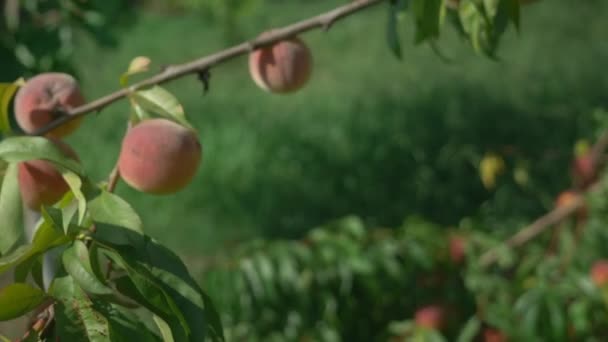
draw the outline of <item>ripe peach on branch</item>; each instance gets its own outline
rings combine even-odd
[[[60,200],[65,193],[70,189],[62,175],[51,162],[44,160],[31,160],[25,162],[19,163],[18,170],[18,180],[22,198],[27,207],[36,211],[40,210],[42,205],[51,205]],[[68,157],[78,161],[77,153],[67,144],[59,140],[52,139],[50,140]]]
[[[49,72],[40,74],[28,80],[18,91],[14,103],[14,108],[15,118],[20,127],[27,133],[33,133],[49,124],[70,109],[83,105],[85,101],[77,82],[72,76],[64,73]],[[45,136],[60,138],[69,135],[79,127],[81,122],[81,118],[76,118],[63,125],[52,130]]]
[[[122,143],[118,164],[118,171],[127,184],[140,191],[153,194],[167,194],[174,193],[182,189],[190,183],[197,171],[202,158],[202,148],[194,131],[167,119],[149,119],[141,122],[129,130]]]
[[[290,93],[300,89],[307,83],[310,78],[312,72],[313,60],[310,50],[302,40],[296,37],[292,37],[278,42],[271,45],[262,47],[255,50],[249,55],[249,69],[251,76],[256,84],[261,88],[267,91],[275,93]]]

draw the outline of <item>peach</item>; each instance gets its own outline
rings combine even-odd
[[[491,328],[486,328],[483,332],[483,340],[486,342],[504,342],[508,341],[508,339],[505,334],[498,330]]]
[[[66,111],[84,104],[85,100],[75,79],[66,73],[50,73],[42,73],[28,80],[18,91],[14,103],[14,108],[15,118],[20,127],[27,133],[32,133],[45,126],[62,115],[55,110]],[[48,132],[45,136],[50,137],[60,138],[68,135],[78,128],[81,122],[81,118],[77,118]]]
[[[288,93],[293,92],[301,88],[307,83],[311,76],[313,61],[310,51],[303,41],[296,37],[294,37],[254,50],[249,57],[249,69],[251,76],[256,84],[261,88],[267,91],[275,93]]]
[[[462,263],[464,261],[465,257],[466,245],[466,241],[464,237],[455,235],[451,235],[449,239],[449,248],[450,258],[453,263],[458,264]]]
[[[586,188],[592,184],[597,180],[597,168],[596,164],[591,155],[592,154],[587,153],[576,157],[572,163],[571,170],[573,181],[575,186],[582,188]]]
[[[591,278],[594,284],[599,287],[602,287],[608,284],[608,260],[599,260],[595,262],[592,266],[591,271]]]
[[[32,160],[24,162],[18,164],[18,180],[22,198],[27,207],[36,211],[40,210],[42,205],[52,205],[62,198],[65,193],[69,190],[69,186],[63,178],[62,175],[51,162],[44,160]],[[65,155],[73,159],[78,160],[77,153],[69,146],[60,140],[50,139],[54,144],[63,151]]]
[[[167,119],[150,119],[141,122],[129,130],[122,143],[118,164],[121,177],[130,186],[142,192],[154,194],[168,194],[177,192],[190,183],[196,173],[202,158],[202,149],[197,136],[194,131]]]
[[[560,193],[557,198],[554,205],[558,208],[567,206],[575,200],[581,197],[582,195],[575,191],[571,190],[567,190]],[[583,220],[587,219],[588,214],[587,209],[584,205],[576,211],[576,215],[578,219]]]
[[[423,307],[417,310],[415,314],[415,322],[417,326],[423,327],[429,329],[440,329],[444,326],[445,320],[445,314],[444,310],[441,306],[435,305],[431,305]]]

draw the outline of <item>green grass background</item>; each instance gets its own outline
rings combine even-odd
[[[555,193],[568,185],[568,164],[575,139],[589,137],[593,130],[592,109],[608,105],[608,77],[605,71],[608,61],[607,21],[608,3],[599,0],[579,2],[546,0],[523,9],[521,36],[511,29],[504,38],[498,63],[478,56],[447,27],[440,46],[453,62],[444,64],[427,46],[413,46],[412,17],[405,16],[401,31],[404,58],[401,62],[392,57],[385,40],[386,6],[380,6],[338,23],[328,32],[314,31],[303,36],[314,52],[314,75],[305,89],[293,95],[281,96],[264,93],[249,78],[245,57],[212,69],[211,92],[203,97],[201,86],[194,76],[169,83],[168,88],[180,98],[190,119],[200,131],[204,152],[202,167],[189,188],[172,196],[145,196],[120,183],[118,193],[128,199],[140,213],[150,234],[186,254],[211,253],[233,242],[257,236],[276,237],[297,237],[313,226],[350,213],[361,215],[371,225],[396,226],[408,215],[421,215],[443,224],[456,225],[463,216],[482,217],[495,229],[534,217],[550,206]],[[134,56],[143,55],[151,57],[155,66],[186,61],[228,46],[218,25],[195,13],[170,15],[153,12],[141,12],[134,25],[122,34],[121,43],[116,49],[101,48],[83,38],[77,47],[76,62],[87,98],[91,100],[117,89],[119,76]],[[70,140],[94,179],[104,179],[115,161],[129,110],[125,100],[87,118],[82,128]],[[282,25],[332,8],[344,1],[280,2],[242,18],[239,28],[244,37],[253,37],[265,28]],[[496,191],[487,191],[480,183],[476,167],[483,152],[492,151],[516,151],[507,157],[509,166],[524,165],[528,170],[531,182],[525,187],[515,185],[509,173],[503,176]]]

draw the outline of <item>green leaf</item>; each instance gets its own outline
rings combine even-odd
[[[57,334],[58,339],[62,341],[91,341],[100,342],[111,341],[110,336],[110,329],[108,321],[105,317],[94,309],[93,304],[76,282],[71,276],[61,274],[55,278],[50,288],[49,293],[59,301],[55,305],[55,314]]]
[[[11,133],[11,129],[9,117],[11,112],[10,107],[10,102],[13,96],[20,86],[15,82],[13,83],[0,83],[0,131],[3,135],[7,135]]]
[[[415,24],[416,28],[415,37],[415,43],[417,44],[430,38],[437,38],[439,37],[441,22],[441,13],[443,5],[443,0],[412,0],[412,10],[415,17]]]
[[[16,266],[16,267],[14,271],[14,282],[19,283],[25,283],[28,275],[29,275],[37,261],[40,262],[40,258],[31,258]]]
[[[35,257],[54,247],[60,246],[69,242],[70,238],[59,233],[57,229],[53,228],[52,223],[46,221],[42,221],[37,229],[31,244],[22,245],[14,251],[0,258],[0,275],[12,267],[24,262],[30,258]]]
[[[110,304],[99,300],[93,301],[94,308],[108,320],[110,333],[110,340],[113,342],[131,342],[135,341],[140,342],[156,342],[161,340],[158,336],[150,331],[141,321],[137,315],[117,305]]]
[[[477,316],[472,316],[466,323],[460,332],[458,337],[457,342],[472,342],[478,334],[480,330],[481,326],[481,322]]]
[[[400,60],[402,59],[402,52],[398,30],[398,16],[402,8],[403,0],[392,0],[389,4],[389,8],[387,24],[386,35],[388,45],[391,50],[396,58]]]
[[[4,255],[15,247],[15,246],[22,238],[24,233],[23,226],[23,206],[18,181],[18,164],[10,164],[7,169],[2,182],[2,186],[0,190],[0,216],[2,219],[2,225],[0,229],[0,255]]]
[[[121,75],[119,82],[122,87],[127,86],[129,82],[129,77],[132,75],[148,71],[151,61],[148,57],[142,56],[138,56],[133,59],[130,63],[129,67],[127,71]]]
[[[11,340],[4,336],[0,334],[0,341],[5,342],[11,342]]]
[[[118,196],[112,193],[103,190],[100,195],[91,201],[88,208],[93,221],[129,229],[138,233],[143,233],[143,225],[139,216],[131,206],[130,204]]]
[[[63,235],[65,233],[63,229],[63,219],[61,210],[51,207],[46,207],[42,206],[40,212],[43,220],[47,224],[52,228],[56,230],[59,234]]]
[[[72,246],[64,251],[62,258],[63,265],[68,274],[72,276],[78,285],[87,292],[98,295],[111,294],[112,290],[104,284],[102,280],[98,279],[92,268],[89,256],[89,251],[83,242],[79,240],[75,240]]]
[[[153,87],[143,90],[137,91],[132,95],[132,99],[145,110],[176,121],[186,127],[193,128],[187,120],[182,106],[175,96],[160,86],[151,86]]]
[[[130,235],[131,245],[117,245],[107,241],[102,241],[99,245],[105,245],[112,253],[108,255],[118,264],[127,271],[133,283],[144,299],[148,300],[154,296],[156,301],[155,306],[164,303],[175,303],[177,311],[182,315],[187,328],[180,331],[176,328],[175,318],[167,316],[167,309],[175,310],[165,304],[163,311],[155,312],[170,325],[176,342],[184,340],[179,334],[185,336],[187,341],[204,341],[205,334],[210,331],[209,336],[219,341],[223,339],[221,324],[212,304],[189,273],[186,267],[176,254],[148,237],[127,231]],[[150,289],[150,283],[157,284],[168,297],[164,298],[158,294],[158,289],[154,288],[151,294],[146,294]],[[149,302],[140,304],[149,306]]]
[[[163,318],[171,328],[172,333],[179,341],[186,340],[190,330],[181,311],[177,307],[174,301],[148,271],[139,267],[133,268],[115,251],[106,250],[105,252],[108,257],[120,267],[127,271],[128,277],[122,277],[115,280],[116,287],[119,292],[140,304],[148,309],[153,313]]]
[[[162,338],[164,342],[174,342],[173,336],[171,332],[171,330],[168,324],[161,318],[155,315],[154,314],[153,318],[161,334]]]
[[[132,111],[130,120],[132,124],[135,124],[141,121],[151,118],[152,116],[151,114],[135,101],[131,100],[130,102]]]
[[[82,191],[83,182],[81,178],[76,174],[72,172],[64,172],[62,175],[64,179],[70,188],[73,194],[77,201],[78,205],[78,214],[79,212],[78,221],[78,225],[81,225],[84,219],[87,207],[87,200],[84,195]]]
[[[43,137],[29,136],[21,136],[17,137],[10,137],[5,139],[0,142],[0,158],[11,163],[16,163],[29,160],[36,160],[40,159],[49,161],[60,168],[71,171],[81,176],[84,176],[84,171],[79,162],[67,156],[53,143],[48,139]]]
[[[14,283],[0,290],[0,322],[17,318],[36,308],[47,298],[45,292],[30,285],[22,283]]]

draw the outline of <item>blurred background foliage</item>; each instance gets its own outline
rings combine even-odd
[[[231,336],[257,336],[261,339],[326,336],[348,340],[354,336],[383,339],[409,329],[412,311],[431,295],[459,296],[463,322],[471,318],[480,297],[498,294],[503,297],[491,300],[482,322],[524,336],[561,336],[560,313],[550,313],[554,320],[543,320],[545,310],[582,301],[572,312],[594,312],[600,322],[579,323],[580,336],[590,336],[595,326],[606,327],[604,307],[596,292],[575,291],[592,259],[606,254],[600,214],[589,234],[566,275],[557,272],[565,287],[551,287],[559,257],[543,259],[538,246],[507,259],[506,265],[543,263],[514,275],[500,268],[486,274],[472,267],[448,273],[455,283],[442,283],[440,292],[414,286],[416,277],[446,268],[441,255],[444,227],[463,227],[493,244],[552,207],[557,193],[570,185],[569,165],[576,140],[594,138],[598,128],[606,127],[606,114],[597,108],[608,107],[608,78],[602,68],[608,58],[606,39],[608,2],[596,0],[573,4],[566,0],[553,0],[522,7],[522,34],[509,29],[494,61],[478,56],[452,29],[446,28],[438,47],[451,61],[443,62],[427,45],[415,46],[411,18],[405,15],[400,28],[404,60],[395,59],[386,45],[386,6],[381,6],[343,21],[328,32],[312,32],[303,36],[314,52],[315,68],[311,83],[296,95],[272,96],[258,89],[250,79],[244,58],[212,70],[211,92],[205,95],[194,77],[167,85],[177,95],[200,132],[204,150],[204,163],[191,188],[170,197],[143,196],[121,184],[118,189],[142,215],[148,232],[188,257],[226,313],[227,326]],[[135,55],[151,56],[155,67],[186,61],[261,32],[332,8],[346,1],[206,0],[75,1],[3,0],[0,26],[0,74],[4,83],[45,70],[62,70],[77,74],[90,100],[118,89],[118,77]],[[88,119],[70,141],[93,177],[103,179],[114,164],[129,107],[123,101]],[[505,169],[484,185],[480,176],[486,156],[498,156]],[[515,317],[537,304],[531,323],[522,327]],[[226,269],[217,269],[216,259],[224,260],[223,253],[240,256]],[[340,225],[310,230],[341,217],[350,217]],[[283,279],[277,269],[284,259],[289,277]],[[521,284],[530,277],[537,279],[531,289]],[[461,331],[452,328],[447,336],[456,336]],[[373,227],[394,227],[377,231]]]

